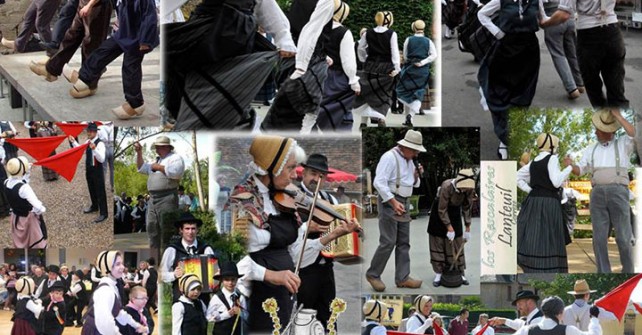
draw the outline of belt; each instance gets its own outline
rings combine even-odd
[[[158,197],[161,197],[169,195],[177,192],[177,190],[175,189],[169,189],[169,190],[151,191],[150,190],[150,195]]]

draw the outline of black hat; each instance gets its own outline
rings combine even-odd
[[[175,220],[174,226],[177,228],[181,228],[183,224],[188,223],[195,224],[198,226],[196,227],[201,227],[203,223],[200,219],[195,218],[191,213],[187,212],[183,212],[180,217],[176,222]]]
[[[221,280],[221,278],[226,277],[233,277],[238,278],[243,276],[243,274],[238,274],[238,269],[235,263],[233,262],[222,262],[221,261],[219,274],[216,274],[213,278],[216,280]]]
[[[529,290],[522,290],[517,293],[516,298],[512,303],[512,305],[516,306],[516,302],[522,299],[533,299],[536,301],[540,300],[539,299],[539,296]]]
[[[311,154],[308,158],[306,162],[301,164],[303,166],[307,168],[310,168],[319,171],[323,173],[329,174],[334,173],[329,171],[328,162],[327,157],[321,154]]]
[[[57,280],[57,281],[54,282],[53,285],[50,286],[49,289],[50,292],[53,291],[57,290],[65,292],[65,287],[62,281]]]
[[[47,266],[47,273],[52,272],[58,275],[60,275],[60,268],[56,265],[52,265],[54,264]]]
[[[87,127],[86,130],[87,131],[97,131],[98,129],[98,127],[96,123],[92,122],[90,122]]]
[[[75,275],[81,279],[83,279],[85,275],[84,274],[82,271],[83,270],[76,270],[74,273]]]

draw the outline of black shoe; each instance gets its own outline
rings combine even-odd
[[[90,207],[88,207],[83,209],[83,213],[87,214],[90,213],[98,211],[98,209],[96,208]]]
[[[421,109],[420,109],[418,113],[418,115],[425,115],[424,111]]]
[[[407,115],[406,118],[405,122],[401,124],[403,125],[401,126],[406,126],[412,128],[413,128],[412,119],[411,115]]]
[[[469,285],[469,281],[467,280],[463,280],[462,285],[464,285],[468,286]]]
[[[76,325],[75,328],[80,328],[84,326],[82,325],[84,324],[80,323]]]
[[[441,286],[440,281],[433,281],[433,283],[432,283],[434,287],[438,287]]]
[[[93,222],[95,223],[99,223],[106,220],[107,218],[107,216],[103,215],[101,215],[97,217]]]

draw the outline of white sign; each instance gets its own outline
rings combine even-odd
[[[517,229],[517,218],[516,163],[512,161],[482,161],[480,178],[481,236],[481,275],[515,274],[517,267],[516,257]]]

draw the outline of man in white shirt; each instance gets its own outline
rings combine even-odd
[[[564,308],[564,303],[559,297],[554,296],[544,299],[542,306],[543,318],[536,324],[534,323],[529,326],[523,326],[514,334],[517,335],[542,334],[547,335],[561,334],[570,335],[602,335],[602,330],[597,318],[600,312],[598,308],[594,306],[590,309],[591,319],[588,332],[584,332],[573,326],[567,326],[560,323]]]
[[[586,280],[582,279],[576,281],[574,285],[574,290],[566,293],[576,296],[574,303],[565,307],[563,317],[560,321],[562,324],[575,326],[582,331],[588,331],[591,319],[590,310],[592,306],[589,304],[590,294],[596,292],[596,290],[591,290]],[[598,318],[601,320],[617,320],[614,314],[605,310],[601,307]]]
[[[517,293],[516,298],[512,303],[512,305],[517,307],[519,314],[522,317],[514,320],[497,317],[492,318],[489,322],[491,322],[491,326],[495,326],[504,324],[513,329],[517,330],[525,326],[534,325],[539,323],[543,316],[542,312],[537,307],[537,301],[539,300],[539,296],[528,290],[522,290]]]
[[[87,143],[89,144],[85,153],[86,158],[85,173],[91,201],[91,205],[83,210],[84,214],[99,211],[99,216],[92,222],[97,223],[107,220],[108,214],[105,186],[103,166],[106,156],[106,147],[102,140],[97,136],[98,126],[93,122],[88,124],[86,129],[88,138]],[[69,136],[69,140],[74,148],[79,146],[74,137]]]
[[[488,314],[484,313],[483,313],[479,315],[479,321],[477,326],[472,330],[471,334],[474,335],[478,335],[478,331],[479,333],[485,326],[488,322],[489,318]],[[483,333],[479,334],[480,335],[494,335],[495,333],[493,328],[489,326],[485,329]]]
[[[578,164],[574,166],[570,157],[565,157],[565,162],[572,165],[574,175],[591,174],[591,182],[593,187],[590,196],[590,211],[593,230],[593,248],[597,265],[597,273],[608,273],[612,272],[608,254],[608,237],[612,226],[616,231],[616,242],[619,250],[623,273],[633,273],[633,248],[635,242],[630,221],[629,185],[628,170],[630,163],[630,157],[634,149],[634,138],[636,134],[634,126],[622,116],[619,110],[613,108],[610,112],[606,110],[594,113],[592,118],[598,143],[593,144],[586,148]],[[620,127],[624,128],[626,135],[616,137],[615,133]]]
[[[378,202],[380,243],[372,258],[370,266],[366,273],[366,279],[375,291],[380,292],[385,291],[385,285],[380,277],[384,270],[392,251],[396,248],[395,265],[395,282],[397,287],[418,288],[422,285],[422,281],[410,278],[410,259],[409,252],[410,248],[409,225],[411,220],[409,212],[409,198],[412,194],[413,189],[420,186],[420,175],[424,172],[421,166],[416,168],[413,161],[419,153],[427,151],[422,144],[422,135],[419,131],[407,130],[404,139],[397,142],[398,146],[384,153],[377,166],[375,179],[373,183],[379,194]]]
[[[147,202],[146,224],[147,231],[150,243],[151,255],[156,258],[159,254],[159,250],[161,246],[161,237],[162,217],[165,212],[176,211],[178,208],[178,195],[177,190],[184,171],[184,163],[182,157],[174,152],[174,148],[169,138],[165,136],[158,136],[152,145],[152,149],[155,150],[158,155],[155,162],[145,163],[143,159],[142,147],[138,142],[134,144],[134,148],[137,154],[137,165],[139,173],[148,174],[147,187],[151,199]]]
[[[189,196],[184,192],[184,188],[181,184],[178,189],[179,201],[178,205],[180,210],[187,211],[189,211],[189,209],[191,205],[191,200]]]
[[[103,163],[103,167],[105,174],[108,167],[110,172],[109,176],[109,180],[111,187],[113,193],[113,188],[114,176],[113,172],[114,166],[113,167],[114,161],[114,146],[114,136],[113,132],[114,128],[113,122],[109,121],[104,123],[98,127],[98,136],[105,145],[106,149],[106,157]]]
[[[212,247],[197,237],[199,229],[203,223],[200,219],[195,218],[191,213],[186,212],[173,224],[178,230],[182,240],[173,242],[165,250],[160,265],[160,272],[162,281],[166,283],[172,283],[174,290],[174,302],[178,301],[180,294],[178,287],[178,279],[186,273],[183,264],[183,260],[191,256],[202,255],[209,255],[216,256]]]

